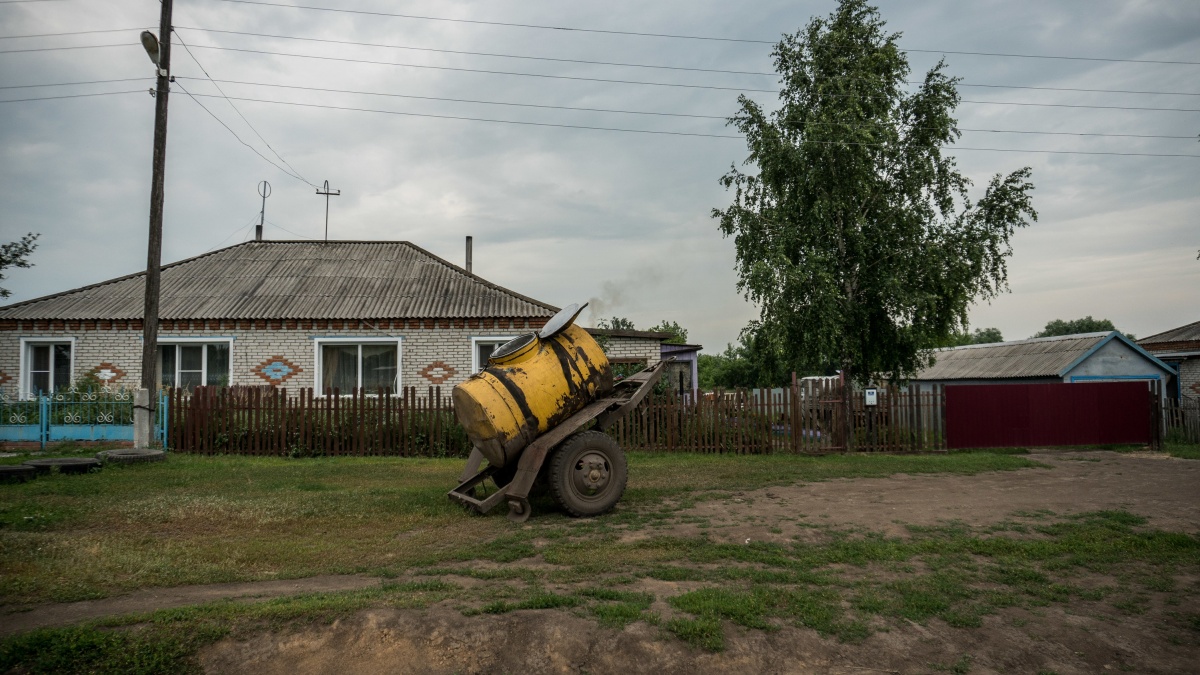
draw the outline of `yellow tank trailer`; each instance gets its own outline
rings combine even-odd
[[[507,500],[510,520],[523,521],[529,517],[528,494],[536,481],[544,482],[557,502],[573,516],[590,516],[606,512],[618,502],[626,485],[627,468],[623,450],[602,430],[638,404],[661,376],[663,362],[613,385],[611,368],[602,348],[586,331],[572,324],[584,307],[570,305],[551,319],[541,331],[521,336],[495,350],[484,370],[453,389],[454,410],[474,447],[458,487],[448,493],[451,498],[483,513]],[[500,490],[483,499],[476,491],[490,477]]]

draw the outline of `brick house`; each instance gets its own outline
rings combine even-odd
[[[163,266],[157,379],[163,386],[228,385],[273,385],[296,389],[405,387],[454,386],[479,369],[495,347],[518,335],[540,328],[558,309],[487,281],[408,242],[328,241],[250,241]],[[144,272],[0,307],[0,388],[23,395],[61,388],[86,377],[115,386],[136,388],[140,380]]]
[[[1185,399],[1200,400],[1200,320],[1186,325],[1138,340],[1139,346],[1177,369],[1178,377],[1168,389],[1168,395],[1177,400]]]

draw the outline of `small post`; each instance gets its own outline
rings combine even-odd
[[[473,236],[467,235],[465,241],[465,268],[468,274],[472,273],[472,256]]]
[[[329,206],[329,196],[340,196],[340,189],[335,191],[330,191],[329,180],[324,181],[323,189],[318,189],[315,194],[326,196],[325,233],[325,241],[328,242],[328,228]]]
[[[271,193],[271,185],[265,180],[258,185],[258,192],[262,198],[262,208],[260,212],[260,223],[256,226],[255,241],[262,241],[263,227],[265,219],[265,200]]]

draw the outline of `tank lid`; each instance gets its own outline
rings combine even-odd
[[[572,325],[577,317],[589,303],[585,303],[581,306],[576,303],[574,303],[562,309],[548,321],[538,333],[538,336],[542,339],[547,339],[556,335]]]
[[[489,358],[489,362],[500,362],[519,353],[532,344],[536,343],[537,337],[537,333],[528,333],[515,338],[495,349]]]

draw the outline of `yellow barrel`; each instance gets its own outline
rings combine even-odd
[[[536,332],[521,336],[500,347],[489,360],[487,368],[454,388],[452,397],[456,416],[474,446],[479,449],[492,466],[501,467],[517,458],[526,445],[612,388],[611,370],[603,349],[584,329],[570,325],[549,337],[540,337]]]

